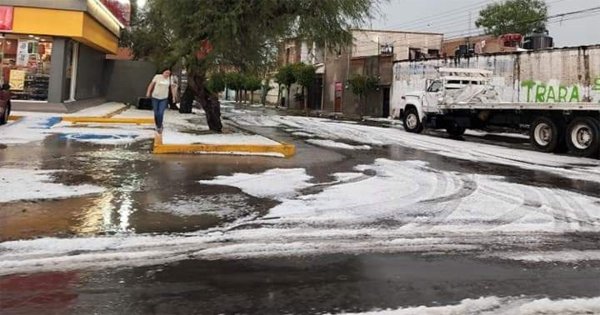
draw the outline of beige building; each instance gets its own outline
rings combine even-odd
[[[322,111],[342,114],[347,117],[371,116],[382,117],[388,117],[390,112],[390,90],[392,82],[393,62],[401,60],[426,59],[439,57],[444,34],[434,33],[368,30],[357,29],[352,31],[354,39],[351,46],[334,52],[325,52],[325,70],[323,86],[323,96]],[[350,91],[348,84],[348,80],[353,74],[357,74],[377,78],[379,82],[376,90],[370,91],[362,101]]]
[[[470,49],[473,55],[482,54],[487,54],[509,52],[517,51],[521,44],[523,39],[522,35],[518,34],[507,34],[499,37],[497,37],[490,35],[485,35],[469,37],[456,38],[444,40],[442,44],[442,57],[453,57],[468,54],[468,50]]]

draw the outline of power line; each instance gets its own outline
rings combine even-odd
[[[407,25],[408,29],[416,29],[420,27],[425,23],[426,25],[422,26],[429,31],[433,31],[449,33],[446,30],[449,28],[463,24],[468,18],[468,14],[472,13],[472,11],[466,10],[456,9],[449,12],[454,12],[458,10],[464,12],[457,14],[451,14],[447,18],[441,19],[426,20],[425,22],[414,24],[407,23],[398,25]],[[487,5],[492,4],[488,1],[484,1],[485,4],[477,3],[480,5],[460,7],[463,8],[480,9]],[[558,3],[572,0],[554,0],[556,1],[547,2],[548,6]],[[471,27],[471,23],[469,23],[469,27]],[[444,15],[449,15],[448,12]],[[481,10],[477,10],[478,13]],[[462,32],[465,30],[459,30]]]
[[[551,24],[563,21],[571,20],[577,18],[582,18],[586,17],[600,13],[600,6],[586,9],[568,12],[553,15],[546,18],[541,18],[525,20],[516,23],[516,25],[522,25],[531,23],[540,22],[546,20],[546,24]],[[448,32],[444,35],[464,33],[455,37],[469,36],[472,30],[468,29],[458,30],[459,31]],[[573,17],[571,16],[581,15],[585,15],[582,17]],[[483,32],[480,30],[474,30],[477,32]],[[557,19],[557,21],[551,21]]]
[[[469,5],[460,7],[449,11],[443,12],[439,14],[423,17],[393,25],[388,26],[387,28],[394,28],[398,27],[399,28],[412,26],[426,24],[437,19],[440,20],[439,18],[444,17],[451,16],[456,14],[456,12],[463,12],[467,9],[472,8],[470,9],[479,8],[485,6],[485,5],[495,1],[496,0],[484,0],[486,1],[479,2],[473,5]]]

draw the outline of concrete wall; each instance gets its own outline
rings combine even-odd
[[[105,93],[104,84],[104,77],[105,59],[106,55],[87,46],[80,43],[76,90],[76,100],[80,100],[99,97],[103,97]]]
[[[157,70],[155,65],[150,62],[138,61],[108,60],[106,63],[105,77],[106,83],[106,99],[110,101],[114,101],[132,104],[137,104],[138,97],[144,97],[146,93],[147,87]]]
[[[57,37],[53,39],[50,75],[48,97],[48,102],[53,103],[62,103],[68,96],[68,83],[65,77],[66,75],[66,70],[70,61],[68,57],[71,54],[66,51],[72,46],[68,45],[69,40],[64,38],[59,38]]]
[[[457,61],[453,59],[440,59],[416,62],[404,61],[395,63],[393,68],[394,78],[392,89],[392,109],[399,105],[401,96],[412,91],[421,91],[425,89],[426,80],[437,78],[437,67],[453,67],[487,69],[493,71],[492,83],[496,88],[503,101],[514,102],[589,102],[600,103],[600,45],[594,46],[537,51],[490,55],[483,55]]]

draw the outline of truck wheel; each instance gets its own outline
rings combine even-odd
[[[555,122],[549,118],[545,117],[539,117],[530,125],[530,140],[535,149],[539,151],[546,152],[555,152],[560,146],[562,136],[562,132]]]
[[[463,135],[465,133],[466,129],[458,124],[457,122],[453,121],[451,121],[446,129],[447,132],[450,136],[455,137],[459,137]]]
[[[423,131],[423,126],[420,120],[419,115],[416,109],[414,108],[411,108],[407,109],[404,116],[403,123],[404,127],[407,132],[415,133],[419,133]]]
[[[600,140],[600,123],[592,118],[586,117],[580,117],[574,119],[569,125],[567,129],[566,140],[570,152],[577,156],[586,157],[597,157],[600,146],[599,144]]]

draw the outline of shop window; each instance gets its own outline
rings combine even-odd
[[[48,90],[50,75],[50,71],[52,47],[52,38],[6,34],[0,40],[0,66],[2,70],[0,74],[0,82],[9,84],[14,99],[22,100],[41,101],[47,101],[48,97]]]

